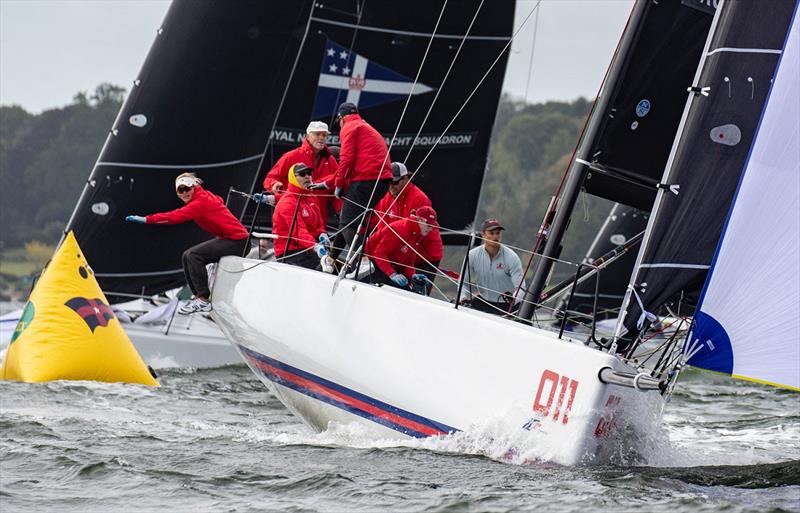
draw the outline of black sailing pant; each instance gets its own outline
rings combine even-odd
[[[372,209],[384,197],[388,190],[391,179],[381,179],[375,185],[375,181],[355,181],[350,184],[345,194],[340,217],[339,228],[340,232],[333,241],[332,255],[335,259],[345,246],[353,242],[359,222],[353,222],[358,216],[364,212],[365,206]],[[370,202],[370,196],[374,186],[375,191]],[[367,227],[367,218],[363,223]],[[352,222],[349,227],[343,228]]]
[[[520,303],[516,303],[509,313],[509,304],[503,301],[497,302],[491,302],[486,300],[480,296],[476,296],[464,304],[473,309],[484,312],[497,315],[515,314],[519,310]]]
[[[206,265],[210,263],[216,263],[224,256],[243,255],[248,238],[239,240],[223,239],[213,239],[196,245],[186,250],[181,257],[186,280],[194,296],[208,298],[210,294],[208,286],[208,277]]]
[[[280,262],[298,266],[309,269],[316,270],[320,270],[321,268],[320,259],[314,250],[302,249],[289,251],[277,259]]]

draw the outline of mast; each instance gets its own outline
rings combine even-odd
[[[545,244],[541,254],[534,257],[534,272],[531,283],[526,292],[519,314],[522,319],[531,319],[553,265],[553,258],[557,258],[561,251],[561,243],[564,236],[577,200],[590,169],[591,152],[595,145],[612,99],[611,95],[619,78],[623,73],[629,62],[626,58],[632,50],[639,36],[643,20],[650,4],[650,0],[637,0],[634,6],[626,29],[613,59],[608,75],[597,100],[573,161],[568,172],[568,176],[564,190],[558,201],[555,216],[551,225],[545,236]]]
[[[686,88],[691,85],[713,17],[713,8],[704,2],[689,0],[637,0],[588,121],[567,174],[564,187],[542,225],[544,243],[535,249],[533,277],[521,309],[521,317],[532,318],[561,247],[578,195],[583,192],[647,212],[652,209],[686,101]]]

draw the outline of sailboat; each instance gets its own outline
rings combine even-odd
[[[774,2],[768,10],[756,1],[719,2],[716,10],[705,2],[640,0],[636,3],[569,170],[537,248],[533,279],[518,319],[502,318],[409,292],[366,284],[283,264],[228,257],[222,259],[213,291],[214,317],[255,374],[286,407],[315,429],[325,430],[333,423],[356,423],[376,437],[426,437],[480,429],[488,424],[502,426],[504,432],[539,440],[537,457],[566,465],[602,461],[605,449],[627,432],[654,429],[685,365],[691,364],[798,390],[800,328],[795,314],[800,303],[796,287],[786,289],[780,309],[768,305],[738,320],[756,292],[777,283],[773,267],[749,278],[746,292],[735,288],[740,277],[754,268],[741,265],[743,243],[787,248],[787,255],[758,252],[790,274],[798,257],[797,116],[798,30],[797,1]],[[533,322],[580,190],[651,212],[614,339],[568,336]],[[672,336],[655,350],[641,353],[644,332],[656,321],[655,311],[698,282],[706,284],[687,344]],[[405,16],[390,9],[384,21],[368,9],[358,32],[370,34],[370,48],[385,51]],[[774,207],[754,218],[755,198],[764,191],[776,198]],[[665,270],[694,273],[686,280],[641,278]],[[756,220],[777,218],[787,223],[779,229],[760,230]],[[309,17],[311,28],[337,26],[321,14]],[[437,43],[435,29],[410,37],[408,55],[413,55],[414,36]],[[764,188],[765,176],[777,169],[782,182]],[[662,262],[648,257],[664,247],[674,259]],[[491,35],[509,38],[510,26],[502,25]],[[766,322],[781,326],[760,337]],[[479,57],[472,57],[471,67],[486,65]],[[732,296],[747,295],[747,301],[725,301]],[[758,298],[773,306],[769,293]],[[471,33],[460,27],[463,40]],[[424,82],[442,88],[438,80]]]

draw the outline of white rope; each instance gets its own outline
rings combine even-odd
[[[640,308],[641,312],[636,325],[639,330],[643,328],[645,320],[649,321],[651,324],[657,322],[657,317],[653,313],[649,312],[645,309],[642,301],[637,291],[632,285],[628,285],[628,287],[632,292]]]

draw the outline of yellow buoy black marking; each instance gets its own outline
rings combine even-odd
[[[122,382],[158,386],[158,382],[153,378],[110,307],[78,245],[71,231],[42,274],[31,295],[13,335],[0,370],[0,379],[36,382],[59,380],[90,380],[108,382]]]

